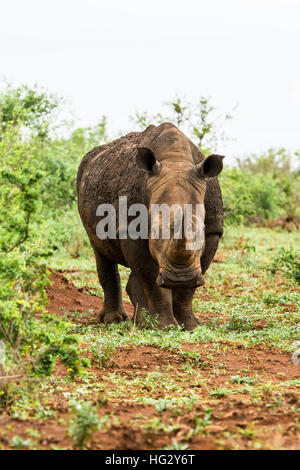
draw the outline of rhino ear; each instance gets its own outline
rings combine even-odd
[[[136,157],[136,163],[138,167],[148,172],[148,174],[153,175],[158,175],[160,172],[162,164],[157,160],[153,151],[146,147],[138,147]]]
[[[223,167],[223,162],[224,156],[216,155],[215,156],[214,154],[209,156],[196,166],[196,170],[198,177],[202,178],[209,177],[214,177],[216,176],[222,171]]]

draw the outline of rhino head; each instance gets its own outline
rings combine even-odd
[[[155,154],[149,147],[138,147],[136,159],[137,166],[148,173],[147,185],[149,220],[149,248],[151,255],[158,265],[159,270],[156,282],[158,286],[166,288],[194,288],[205,284],[201,269],[200,260],[205,248],[204,221],[205,216],[204,201],[206,186],[205,178],[210,177],[215,177],[223,170],[223,156],[211,155],[196,166],[191,158],[156,158]],[[165,216],[169,212],[169,217]]]

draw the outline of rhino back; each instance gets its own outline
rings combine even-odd
[[[143,133],[136,132],[127,135],[108,144],[96,147],[86,154],[79,167],[77,178],[77,184],[78,206],[80,214],[85,226],[95,227],[96,220],[96,209],[101,204],[112,204],[118,212],[118,202],[120,196],[128,196],[128,205],[138,202],[145,202],[145,176],[143,171],[137,168],[135,161],[136,149],[143,137]]]
[[[183,135],[172,123],[165,123],[159,126],[149,126],[144,132],[132,132],[112,142],[95,148],[86,154],[81,163],[78,171],[77,180],[78,205],[80,214],[85,226],[95,233],[96,223],[96,209],[101,204],[109,203],[114,205],[118,214],[118,202],[120,196],[127,196],[129,206],[135,203],[142,203],[148,205],[146,187],[147,174],[137,167],[135,159],[137,147],[147,145],[154,151],[158,159],[161,160],[161,150],[176,144],[176,133]],[[206,215],[205,219],[206,233],[223,233],[223,207],[220,187],[217,178],[208,178],[205,199]],[[198,148],[185,136],[179,139],[184,147],[189,146],[195,165],[204,159]]]

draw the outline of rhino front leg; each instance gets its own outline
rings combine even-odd
[[[137,273],[139,274],[131,274],[132,277],[127,288],[130,296],[133,300],[133,303],[139,302],[136,319],[136,322],[142,326],[144,326],[142,311],[143,308],[147,310],[150,315],[157,315],[159,326],[161,328],[171,325],[179,326],[174,316],[172,308],[172,294],[171,290],[158,287],[155,282],[156,277],[147,277],[143,274]]]
[[[127,316],[123,307],[121,285],[119,273],[118,269],[118,265],[105,257],[98,250],[94,248],[99,281],[104,291],[104,307],[100,313],[99,317],[99,321],[103,323],[121,322],[127,319]]]
[[[148,246],[148,240],[123,240],[121,245],[123,253],[126,253],[126,261],[131,270],[131,274],[126,289],[134,305],[139,304],[136,319],[137,323],[143,326],[142,308],[145,308],[150,315],[157,315],[160,329],[170,325],[179,326],[174,316],[172,306],[172,290],[160,288],[156,283],[156,279],[158,274],[158,267],[151,257]]]
[[[199,323],[198,319],[194,316],[192,309],[192,302],[195,290],[196,289],[182,289],[172,289],[172,297],[173,309],[174,315],[179,325],[184,325],[185,330],[192,330],[197,327]]]
[[[212,234],[206,234],[205,239],[205,249],[203,254],[201,258],[201,269],[203,274],[205,273],[212,261],[217,250],[219,242],[220,236],[219,234],[215,234],[211,233]]]

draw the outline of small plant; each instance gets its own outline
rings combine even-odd
[[[162,412],[167,410],[173,407],[173,402],[165,399],[159,399],[157,403],[155,404],[155,408],[158,413],[162,413]]]
[[[193,432],[194,435],[202,434],[206,426],[210,425],[211,423],[212,408],[206,408],[205,411],[205,413],[203,418],[195,417],[194,419],[196,426]]]
[[[227,327],[229,330],[240,331],[248,331],[252,329],[253,329],[253,321],[244,315],[239,314],[241,313],[233,313]]]
[[[250,377],[244,376],[246,377],[242,377],[238,375],[236,376],[232,376],[230,377],[230,381],[237,384],[248,384],[250,385],[256,382],[256,378],[254,377]]]
[[[201,364],[201,358],[200,354],[195,351],[187,351],[181,350],[180,353],[182,357],[186,363],[186,365],[192,368],[193,368],[197,365]]]
[[[144,432],[146,433],[150,433],[152,432],[157,433],[161,431],[165,433],[171,433],[176,430],[178,430],[178,424],[173,424],[173,420],[170,421],[170,424],[164,424],[159,418],[155,417],[149,420],[148,420],[144,426]]]
[[[157,329],[158,325],[159,319],[158,315],[150,315],[148,311],[146,309],[142,309],[141,313],[140,326],[141,324],[142,328],[151,329]]]
[[[21,438],[21,437],[17,435],[13,437],[10,443],[12,449],[17,450],[21,450],[25,448],[29,448],[33,446],[33,442],[29,439],[26,440]]]
[[[76,415],[71,421],[68,430],[68,434],[72,439],[74,445],[80,449],[86,448],[88,441],[92,439],[93,433],[99,429],[101,422],[98,416],[97,412],[97,408],[90,402],[84,403],[76,403],[72,405],[72,412]]]
[[[221,398],[225,397],[229,394],[229,390],[223,387],[220,387],[220,388],[213,390],[210,394],[211,397]]]
[[[100,344],[92,345],[91,350],[92,348],[93,359],[98,362],[98,364],[104,368],[108,368],[113,366],[114,364],[114,360],[113,362],[112,356],[115,350],[115,345],[111,342],[107,342]]]
[[[171,445],[164,447],[163,451],[164,450],[188,450],[188,444],[181,443],[175,440],[173,440]]]
[[[258,433],[258,430],[255,429],[256,422],[254,420],[251,424],[244,429],[239,429],[239,434],[246,438],[250,440],[251,439],[255,437]]]
[[[277,272],[282,273],[286,278],[291,280],[295,282],[300,285],[300,252],[295,250],[291,248],[287,249],[282,247],[279,252],[279,253],[273,260],[271,265],[267,268],[273,275]]]
[[[40,438],[41,434],[40,433],[37,429],[30,428],[26,430],[28,431],[27,432],[30,437],[39,438]]]

